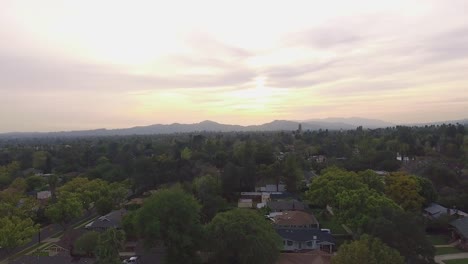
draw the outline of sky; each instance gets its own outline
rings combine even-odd
[[[199,122],[203,120],[212,120],[222,123],[248,125],[264,123],[279,119],[300,120],[333,117],[360,117],[380,119],[396,123],[423,122],[468,118],[468,1],[464,0],[313,1],[209,0],[185,1],[137,0],[133,1],[107,0],[0,0],[0,132],[25,131],[48,131],[130,127],[140,125]]]

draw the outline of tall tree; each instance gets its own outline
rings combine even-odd
[[[61,225],[65,230],[69,223],[75,218],[79,217],[82,213],[83,208],[81,203],[78,197],[74,194],[65,192],[60,195],[55,203],[50,205],[46,208],[45,215],[53,222]]]
[[[200,221],[200,205],[194,197],[182,190],[180,186],[172,187],[174,188],[161,190],[146,200],[143,206],[139,210],[136,217],[136,223],[139,235],[144,238],[145,244],[149,246],[154,245],[160,240],[162,240],[167,249],[166,259],[167,263],[193,263],[196,258],[196,250],[199,244],[202,228]]]
[[[421,190],[418,180],[414,177],[398,172],[400,173],[392,173],[386,177],[385,194],[402,207],[403,209],[411,211],[420,211],[423,203],[425,199],[419,194]]]
[[[340,247],[336,256],[332,258],[332,264],[346,264],[350,263],[371,264],[405,264],[404,260],[402,256],[400,256],[399,252],[394,249],[389,247],[383,243],[378,239],[368,235],[364,235],[358,240],[345,244]]]
[[[26,244],[30,241],[33,236],[39,232],[39,225],[35,224],[30,218],[21,218],[17,216],[13,216],[9,217],[4,217],[0,218],[0,248],[4,248],[10,251],[15,248]]]
[[[125,240],[125,232],[111,228],[107,230],[103,233],[99,235],[97,243],[96,253],[97,259],[97,264],[120,264],[121,262],[119,255],[119,251],[122,247]]]
[[[207,227],[208,236],[212,243],[211,247],[215,255],[216,263],[226,263],[247,264],[251,263],[266,264],[274,263],[279,254],[281,244],[281,240],[270,223],[265,220],[261,215],[253,211],[240,209],[230,211],[217,214],[210,224]]]

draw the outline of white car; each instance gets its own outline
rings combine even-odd
[[[139,261],[139,257],[137,256],[132,256],[134,257],[130,257],[130,258],[123,261],[122,263],[125,264],[136,264],[140,263]]]

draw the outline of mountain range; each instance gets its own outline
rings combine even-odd
[[[157,124],[146,126],[138,126],[130,128],[114,129],[102,129],[73,131],[51,132],[22,132],[6,133],[0,134],[0,138],[18,138],[49,137],[73,137],[96,136],[112,136],[135,135],[162,134],[178,133],[201,132],[241,132],[264,131],[288,131],[297,130],[300,123],[302,126],[302,130],[317,130],[321,129],[338,130],[346,130],[355,129],[359,126],[370,129],[392,127],[396,125],[382,120],[353,117],[349,118],[336,118],[314,119],[298,121],[280,120],[276,120],[265,124],[245,126],[237,125],[222,124],[208,120],[192,124],[185,124],[175,123],[166,125],[164,124]],[[461,120],[456,120],[441,122],[414,124],[405,124],[413,126],[421,126],[434,124],[453,123],[468,124],[468,118]]]

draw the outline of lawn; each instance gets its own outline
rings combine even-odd
[[[442,261],[446,264],[468,264],[468,258],[464,258],[466,259],[458,259],[452,260],[448,260]]]
[[[457,253],[463,253],[463,251],[462,251],[457,248],[453,247],[438,247],[437,249],[436,247],[436,253],[435,255],[437,255],[452,254]]]
[[[449,240],[449,237],[446,235],[427,235],[428,240],[430,241],[432,245],[447,245]]]

